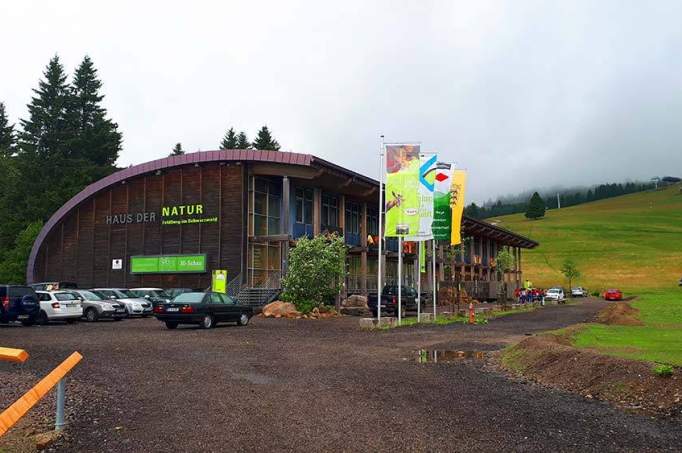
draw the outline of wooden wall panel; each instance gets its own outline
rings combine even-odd
[[[182,204],[181,188],[182,182],[181,174],[183,170],[182,168],[176,168],[168,171],[165,175],[164,205],[169,206]],[[181,225],[167,225],[162,227],[162,254],[177,254],[181,253]]]
[[[77,254],[78,260],[77,268],[79,281],[84,282],[85,286],[91,286],[93,283],[94,253],[93,249],[94,233],[94,198],[83,202],[79,208],[80,213],[79,218],[78,245],[77,243],[78,250]]]
[[[93,275],[94,285],[99,286],[109,286],[109,272],[110,268],[109,253],[109,243],[110,229],[106,222],[106,216],[110,215],[111,190],[106,190],[95,196],[95,221],[93,251]]]
[[[41,281],[72,280],[82,287],[120,286],[124,287],[147,286],[205,288],[210,285],[210,269],[227,269],[231,279],[241,271],[242,243],[242,166],[214,163],[199,167],[189,166],[141,176],[104,190],[74,209],[50,234],[37,254],[36,267],[37,276]],[[176,253],[206,253],[209,272],[204,274],[132,275],[129,268],[130,256],[168,254]],[[194,204],[203,203],[205,216],[219,216],[219,223],[161,226],[161,207],[167,205]],[[107,224],[107,216],[118,214],[134,214],[154,211],[156,222]],[[123,270],[112,270],[112,258],[124,259]]]

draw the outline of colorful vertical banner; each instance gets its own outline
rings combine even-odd
[[[451,227],[452,215],[450,205],[450,190],[454,165],[448,163],[438,162],[436,165],[434,180],[434,210],[432,228],[433,235],[435,240],[451,240]]]
[[[450,190],[450,206],[452,214],[451,229],[451,237],[450,239],[451,245],[457,245],[461,243],[461,224],[464,208],[467,173],[463,170],[454,170]]]
[[[433,239],[432,227],[434,207],[433,198],[437,155],[428,156],[422,155],[420,159],[419,192],[419,200],[420,204],[419,211],[419,228],[417,232],[404,238],[409,241],[424,241]]]
[[[420,244],[419,249],[419,265],[420,273],[426,273],[426,243],[422,244]]]
[[[386,163],[386,178],[385,195],[386,201],[385,208],[386,228],[385,237],[409,236],[418,233],[420,226],[419,217],[420,199],[419,182],[420,172],[420,145],[402,144],[398,145],[385,145]]]
[[[211,284],[212,291],[225,294],[227,291],[227,270],[214,270],[212,273],[212,286]]]

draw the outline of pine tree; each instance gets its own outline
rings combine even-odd
[[[176,143],[176,144],[172,150],[170,156],[174,156],[183,155],[185,154],[185,152],[182,148],[182,147],[181,143]]]
[[[122,146],[122,136],[118,129],[118,125],[107,118],[107,111],[101,104],[104,97],[100,92],[102,84],[97,75],[97,70],[89,57],[85,56],[83,60],[75,72],[70,92],[68,108],[68,117],[75,135],[70,145],[70,158],[81,159],[95,167],[94,174],[90,176],[94,179],[98,179],[112,172]]]
[[[238,137],[236,133],[232,127],[226,132],[226,133],[222,140],[220,144],[220,149],[237,149],[238,143]]]
[[[237,140],[237,144],[235,149],[249,149],[253,148],[247,137],[246,133],[242,131],[242,132],[239,133]]]
[[[538,219],[544,217],[545,213],[545,203],[538,193],[539,192],[534,192],[529,202],[527,210],[524,216],[530,219]]]
[[[44,80],[40,80],[38,89],[34,89],[35,95],[28,106],[29,114],[29,120],[21,120],[23,130],[20,135],[21,152],[30,155],[35,155],[42,158],[61,157],[68,157],[68,144],[73,136],[67,117],[67,109],[69,101],[69,88],[66,81],[67,77],[58,56],[56,54],[50,61],[44,73]]]
[[[9,157],[14,153],[15,137],[14,125],[10,125],[6,112],[4,103],[0,102],[0,158]]]
[[[257,136],[253,143],[253,148],[259,150],[270,150],[279,151],[280,147],[279,143],[273,138],[267,126],[263,126],[258,132]]]
[[[12,206],[12,216],[16,221],[15,225],[23,228],[30,222],[38,220],[46,221],[56,209],[84,187],[83,179],[88,179],[81,166],[71,160],[70,148],[75,136],[72,122],[69,118],[70,89],[67,83],[67,77],[57,55],[50,60],[44,74],[44,79],[40,80],[34,96],[28,106],[29,118],[20,120],[23,129],[20,133],[15,161],[18,181],[31,181],[23,187],[13,187],[7,196]]]

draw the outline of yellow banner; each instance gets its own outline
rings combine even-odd
[[[452,181],[450,189],[450,205],[452,213],[451,232],[451,245],[457,245],[461,243],[461,224],[465,203],[465,195],[467,175],[464,170],[455,170],[453,173]]]

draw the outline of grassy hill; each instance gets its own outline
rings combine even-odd
[[[522,264],[525,277],[529,278],[536,286],[548,287],[554,285],[567,283],[559,271],[562,262],[567,258],[572,259],[584,275],[578,283],[592,290],[602,290],[609,287],[617,287],[631,293],[646,289],[669,288],[676,285],[682,274],[682,193],[680,184],[662,190],[642,192],[561,209],[547,211],[545,218],[533,221],[520,214],[487,219],[499,225],[541,242],[536,250],[524,251]]]

